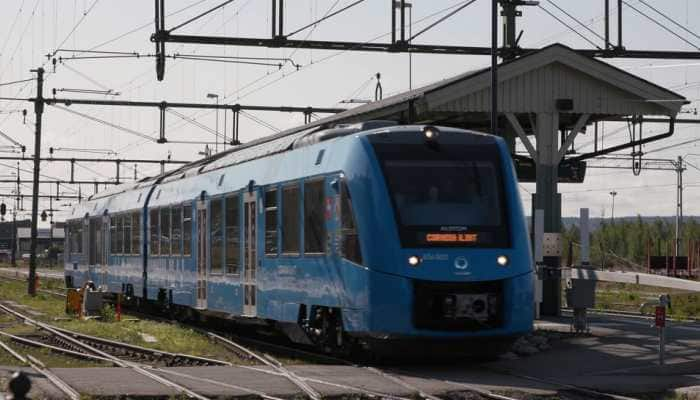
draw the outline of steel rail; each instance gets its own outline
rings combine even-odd
[[[399,400],[413,400],[410,398],[383,393],[348,385],[336,383],[309,377],[300,376],[300,379],[306,382],[310,382],[339,388],[386,399]],[[272,370],[251,366],[239,366],[242,368],[266,374],[278,376],[283,376],[282,373]]]
[[[10,347],[6,344],[4,342],[0,341],[0,348],[4,349],[7,352],[15,358],[19,360],[21,362],[25,364],[27,363],[27,360],[23,356],[16,352]]]
[[[193,361],[197,363],[212,364],[223,366],[233,366],[230,362],[208,358],[184,354],[151,349],[135,345],[97,337],[76,332],[60,328],[54,328],[58,331],[79,340],[92,342],[126,349],[143,353],[149,353],[156,357],[166,356],[175,359],[179,358]]]
[[[224,344],[235,348],[249,355],[260,362],[272,368],[283,375],[291,382],[298,387],[312,399],[315,400],[321,400],[322,396],[314,389],[308,385],[301,379],[282,365],[281,363],[270,356],[268,356],[270,359],[263,357],[241,345],[214,333],[208,332],[209,337]],[[271,358],[274,362],[270,360]]]
[[[35,358],[28,355],[25,357],[19,354],[6,344],[0,340],[0,347],[22,363],[29,366],[43,376],[52,383],[69,398],[73,400],[80,400],[80,394],[59,378],[47,370],[45,368],[41,362]]]
[[[78,352],[29,339],[0,331],[0,335],[7,337],[17,342],[27,345],[47,349],[51,351],[85,359],[106,362],[118,365],[114,360],[82,352]],[[270,400],[284,400],[278,397],[271,396],[261,391],[241,386],[200,377],[145,365],[143,367],[159,372],[185,378],[191,380],[195,380],[233,389],[240,390],[252,394],[260,396],[262,398]],[[0,341],[0,347],[4,348],[14,356],[26,363],[26,359],[7,346],[4,342]]]
[[[42,375],[52,383],[64,393],[69,399],[74,400],[80,400],[82,395],[78,392],[69,385],[47,369],[46,368],[41,361],[35,358],[30,355],[27,355],[27,364]]]
[[[283,400],[281,398],[269,395],[264,392],[259,391],[254,389],[244,387],[211,379],[198,377],[169,370],[162,369],[158,368],[151,368],[156,371],[184,378],[203,382],[223,387],[228,388],[244,391],[252,394],[260,396],[262,398],[270,400]]]
[[[616,400],[640,400],[636,398],[601,392],[577,386],[559,382],[555,380],[536,377],[493,368],[486,367],[487,369],[498,373],[515,377],[535,382],[544,383],[551,385],[556,386],[580,393],[594,396],[597,398],[604,398]],[[455,382],[454,383],[459,385],[459,383]]]
[[[102,357],[86,353],[74,351],[69,349],[59,347],[22,337],[14,335],[1,331],[0,330],[0,335],[8,338],[14,341],[24,345],[41,348],[44,348],[51,351],[68,355],[84,359],[114,363],[112,360]]]
[[[52,326],[32,319],[4,305],[0,304],[1,309],[17,317],[30,324],[54,334],[74,344],[83,348],[88,351],[100,356],[113,360],[119,367],[129,368],[142,375],[166,386],[176,390],[189,397],[201,400],[208,400],[208,398],[197,393],[177,383],[164,378],[145,369],[141,366],[135,363],[127,362],[102,351],[58,331]]]

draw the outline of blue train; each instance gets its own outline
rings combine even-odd
[[[89,280],[106,291],[187,313],[209,314],[241,321],[273,325],[297,342],[333,349],[355,346],[406,345],[415,350],[442,346],[454,352],[462,348],[492,349],[530,331],[533,323],[533,272],[528,235],[510,155],[502,138],[459,129],[424,126],[401,126],[389,121],[371,121],[357,124],[294,131],[260,139],[156,177],[114,187],[75,206],[66,224],[65,269],[67,286],[78,287]]]

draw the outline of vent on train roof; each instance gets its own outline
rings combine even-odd
[[[397,121],[383,120],[373,120],[350,124],[338,124],[331,128],[318,130],[305,135],[294,141],[292,148],[295,149],[311,145],[338,137],[349,135],[358,132],[397,125]]]

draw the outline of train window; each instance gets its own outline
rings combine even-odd
[[[70,254],[72,253],[71,246],[71,225],[72,224],[68,223],[64,226],[64,255],[66,254]],[[66,261],[68,260],[66,257]]]
[[[183,206],[183,224],[182,228],[183,244],[183,255],[187,256],[191,255],[191,248],[192,226],[192,206],[188,204]]]
[[[170,239],[171,235],[170,228],[170,207],[162,207],[160,210],[160,255],[170,255]]]
[[[119,218],[115,215],[110,216],[110,244],[111,254],[115,255],[118,254],[117,247],[117,218]]]
[[[124,234],[123,217],[124,216],[120,215],[115,217],[117,221],[116,234],[117,237],[116,240],[115,254],[123,254],[123,244]],[[91,234],[92,236],[92,229]]]
[[[150,239],[150,255],[158,255],[160,247],[159,236],[159,213],[158,209],[151,209],[149,215]]]
[[[352,202],[346,182],[343,181],[341,189],[341,235],[342,251],[343,257],[358,264],[362,264],[362,257],[360,248],[359,237],[357,230],[355,218],[353,211]]]
[[[273,189],[265,192],[265,199],[264,203],[265,209],[265,251],[266,255],[276,255],[278,250],[278,225],[277,216],[278,212],[277,201],[277,189]]]
[[[299,252],[300,231],[299,226],[300,211],[299,196],[299,185],[286,186],[282,191],[282,252],[290,254],[298,254]]]
[[[300,230],[299,226],[300,216],[299,188],[297,184],[283,188],[282,211],[282,253],[298,254],[300,249]]]
[[[140,224],[140,216],[139,212],[133,212],[131,215],[132,224],[131,222],[132,232],[131,237],[132,241],[131,250],[133,255],[140,255],[140,245],[141,247],[140,238],[141,229]]]
[[[225,251],[226,269],[226,273],[231,274],[239,274],[240,256],[240,228],[239,195],[233,195],[226,198],[226,247]]]
[[[88,235],[88,265],[96,265],[96,254],[97,242],[96,238],[98,228],[99,230],[98,220],[94,218],[89,220],[88,230],[89,228]]]
[[[82,226],[82,222],[75,222],[71,224],[71,244],[70,249],[73,254],[82,254],[82,232],[83,228]]]
[[[171,253],[173,255],[180,255],[181,253],[182,219],[182,206],[176,206],[171,209],[172,232]]]
[[[210,235],[211,246],[210,251],[211,256],[210,267],[212,273],[222,273],[223,271],[223,198],[211,199],[210,208],[211,212]]]
[[[323,253],[325,246],[325,234],[326,236],[324,213],[324,179],[308,181],[304,185],[304,249],[305,253]]]
[[[124,239],[123,242],[123,254],[131,254],[132,251],[131,246],[131,235],[132,231],[131,224],[131,218],[130,214],[125,214],[121,217],[123,220]]]

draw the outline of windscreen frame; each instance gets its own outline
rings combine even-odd
[[[392,133],[392,135],[374,135],[367,137],[382,174],[383,181],[392,209],[401,248],[510,248],[512,243],[509,212],[510,206],[507,195],[506,174],[500,149],[493,137],[486,135],[476,135],[464,132],[451,132],[447,135],[442,134],[439,142],[427,142],[421,132],[410,132]],[[465,150],[472,154],[478,151],[483,155],[478,159],[484,159],[483,154],[489,154],[487,160],[493,164],[497,182],[496,184],[501,224],[493,226],[467,226],[465,231],[462,226],[428,225],[404,225],[402,217],[396,202],[386,165],[387,160],[412,160],[410,157],[396,158],[389,157],[383,146],[396,146],[395,155],[399,150],[403,155],[420,146],[421,151],[448,152],[452,156],[460,153],[454,149]],[[488,236],[491,235],[491,240],[484,242],[449,241],[441,242],[427,242],[427,234],[442,234],[469,235],[474,233]],[[444,158],[453,161],[470,161],[466,159]],[[412,159],[418,161],[419,157]],[[424,236],[424,240],[418,239]]]

